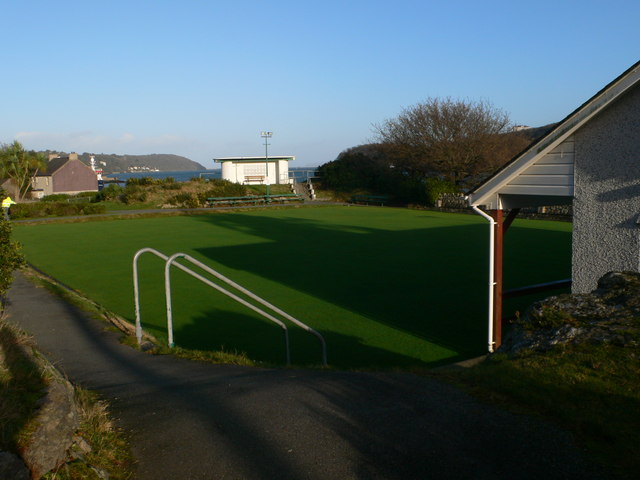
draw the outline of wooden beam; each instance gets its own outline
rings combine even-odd
[[[503,236],[503,238],[512,223],[520,212],[520,208],[514,208],[513,210],[512,208],[503,223],[504,227],[502,232]]]

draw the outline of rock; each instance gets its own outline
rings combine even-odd
[[[640,338],[640,272],[611,272],[606,274],[599,280],[597,289],[588,294],[568,294],[551,297],[533,304],[521,319],[514,326],[499,351],[512,354],[527,349],[538,351],[545,351],[561,344],[589,343],[593,344],[608,343],[621,347],[637,345]]]
[[[78,435],[75,435],[72,440],[72,444],[68,452],[68,460],[73,461],[79,459],[83,459],[85,455],[86,455],[92,451],[91,445],[82,437]]]
[[[27,446],[22,453],[22,457],[25,463],[31,471],[33,478],[39,478],[47,472],[59,466],[67,461],[67,452],[72,445],[75,432],[79,425],[79,415],[74,400],[74,393],[73,388],[69,382],[59,377],[51,379],[43,406],[38,411],[36,417],[37,428],[30,438]]]
[[[31,474],[24,463],[17,455],[7,452],[0,452],[0,479],[23,480],[31,480]]]

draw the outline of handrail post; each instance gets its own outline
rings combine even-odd
[[[135,328],[138,345],[141,345],[142,341],[142,331],[140,310],[139,289],[138,269],[137,267],[139,258],[142,254],[147,252],[152,253],[166,261],[168,257],[155,249],[147,247],[137,251],[133,258],[133,272],[134,294],[135,316]]]

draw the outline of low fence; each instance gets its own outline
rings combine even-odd
[[[519,217],[536,217],[564,219],[570,219],[573,214],[573,210],[572,205],[557,205],[553,206],[529,207],[521,208]],[[444,211],[471,211],[468,205],[464,194],[460,193],[446,193],[439,196],[437,201],[435,207]]]

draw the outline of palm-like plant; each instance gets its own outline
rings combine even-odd
[[[43,154],[31,151],[26,151],[21,143],[16,140],[12,143],[3,145],[0,149],[0,178],[9,178],[13,180],[18,187],[19,195],[19,199],[24,198],[31,186],[32,179],[38,172],[42,168],[46,167],[46,161]]]

